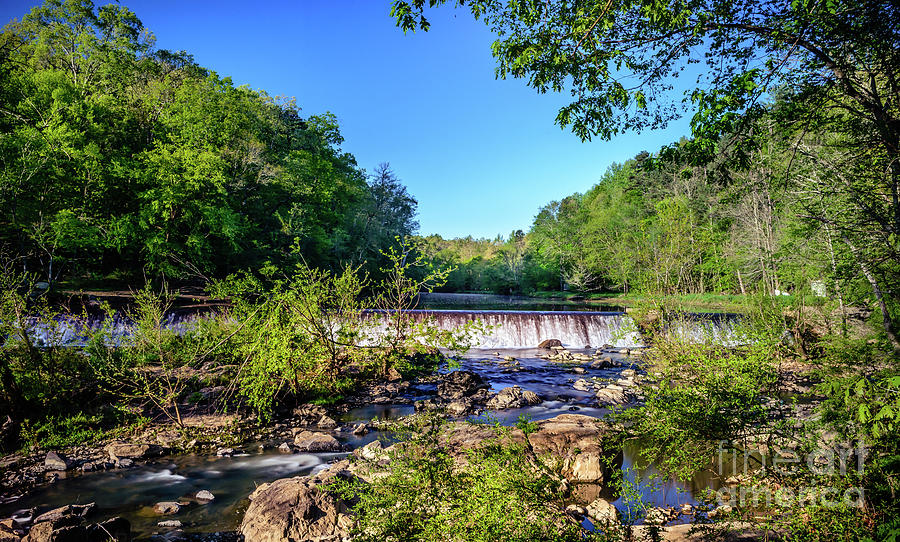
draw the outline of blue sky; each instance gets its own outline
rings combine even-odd
[[[389,16],[389,0],[306,0],[283,2],[139,0],[122,0],[156,36],[158,48],[189,51],[200,65],[272,95],[295,96],[305,115],[330,111],[337,115],[345,138],[343,148],[355,155],[361,167],[371,172],[379,162],[388,162],[419,202],[420,233],[456,236],[492,237],[519,229],[527,230],[542,204],[591,187],[611,163],[625,160],[644,150],[653,151],[689,132],[687,119],[672,123],[666,130],[622,135],[613,140],[584,143],[553,123],[558,108],[566,102],[567,95],[539,95],[520,80],[497,81],[494,77],[494,63],[489,47],[494,38],[483,24],[475,21],[465,11],[446,8],[430,12],[431,31],[404,35]],[[0,11],[3,22],[20,17],[39,1],[3,0]]]

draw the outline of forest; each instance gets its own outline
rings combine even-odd
[[[246,542],[356,540],[619,542],[724,540],[871,541],[900,538],[900,54],[900,6],[893,0],[796,0],[781,4],[726,0],[663,1],[395,0],[383,7],[394,32],[427,34],[441,8],[489,28],[497,78],[571,98],[554,120],[579,142],[659,129],[686,115],[691,132],[662,147],[618,158],[590,187],[537,208],[532,223],[495,238],[447,238],[418,228],[418,201],[386,161],[367,172],[346,148],[335,113],[306,113],[296,98],[268,95],[197,64],[189,51],[157,49],[154,35],[128,7],[82,0],[45,0],[0,33],[0,541],[71,540]],[[426,305],[431,294],[496,294],[490,310],[446,310]]]
[[[53,285],[60,280],[94,284],[107,280],[130,286],[142,282],[145,276],[188,282],[223,277],[238,270],[257,269],[268,263],[284,269],[303,259],[328,268],[369,262],[377,271],[381,251],[396,238],[415,232],[416,202],[385,163],[369,174],[358,165],[353,155],[341,149],[342,137],[334,114],[303,115],[295,100],[235,86],[232,81],[196,64],[188,52],[155,49],[153,36],[128,8],[112,4],[95,9],[89,2],[48,2],[20,20],[8,24],[0,37],[2,132],[0,155],[0,243],[6,260],[17,260],[16,267]]]

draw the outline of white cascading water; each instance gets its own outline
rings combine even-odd
[[[472,348],[488,349],[501,348],[536,348],[540,342],[549,339],[559,339],[566,348],[595,348],[605,345],[620,347],[636,347],[642,344],[638,333],[630,318],[620,313],[560,311],[497,311],[443,310],[414,310],[407,313],[420,323],[430,319],[435,326],[442,330],[453,330],[477,319],[490,328],[486,333],[472,337]],[[375,326],[372,333],[385,332],[383,327]]]
[[[412,310],[407,312],[415,321],[422,322],[429,320],[440,330],[450,331],[479,319],[488,330],[470,338],[472,348],[487,349],[503,349],[536,348],[540,342],[549,339],[559,339],[565,347],[574,349],[595,348],[608,345],[619,348],[643,346],[640,334],[629,316],[615,312],[464,310]],[[737,318],[733,315],[698,315],[670,326],[668,330],[685,339],[695,342],[712,342],[728,346],[745,343],[737,329]],[[87,339],[86,328],[98,329],[102,322],[97,318],[87,320],[71,317],[58,317],[53,325],[39,324],[30,326],[29,332],[38,345],[83,346]],[[118,314],[109,325],[108,341],[116,346],[131,337],[132,322]],[[165,327],[179,332],[185,332],[201,314],[171,314],[166,316]],[[387,332],[384,324],[377,322],[367,331],[374,336]],[[373,311],[372,316],[378,319],[377,311]]]

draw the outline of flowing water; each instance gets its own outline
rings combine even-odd
[[[139,539],[161,530],[155,524],[162,519],[179,519],[187,532],[208,532],[236,529],[248,504],[247,497],[257,485],[279,478],[310,473],[344,454],[280,454],[271,450],[263,451],[255,444],[244,448],[246,453],[233,457],[183,456],[166,458],[127,470],[72,475],[13,503],[0,505],[0,518],[34,508],[38,513],[67,504],[97,502],[99,518],[120,515],[130,520]],[[601,417],[609,411],[596,405],[593,392],[575,391],[572,383],[579,378],[618,379],[621,371],[628,367],[630,358],[614,353],[608,354],[624,366],[611,369],[594,369],[582,364],[583,373],[576,373],[573,366],[539,359],[536,345],[543,339],[559,339],[573,351],[610,345],[616,348],[640,346],[640,338],[624,313],[565,311],[481,311],[423,310],[412,313],[419,320],[430,318],[444,330],[478,318],[495,329],[476,338],[477,347],[461,359],[461,368],[480,373],[495,391],[515,384],[539,394],[544,402],[527,408],[481,414],[509,425],[523,415],[539,421],[567,412]],[[658,507],[694,503],[699,489],[719,487],[716,477],[699,476],[689,483],[669,482],[638,484],[642,498]],[[411,404],[369,405],[349,411],[340,421],[347,423],[382,418],[396,418],[413,413]],[[624,449],[622,469],[627,480],[643,479],[654,471],[652,466],[639,464],[636,444]],[[695,328],[683,327],[681,333],[728,337],[729,318],[700,318]],[[177,515],[161,517],[152,512],[155,502],[174,500],[187,504]],[[374,432],[361,439],[341,433],[337,437],[353,448],[380,437]],[[409,399],[426,398],[435,392],[432,384],[412,388]],[[210,504],[201,504],[191,497],[204,488],[217,496]],[[518,367],[499,363],[504,356],[516,357]],[[170,325],[189,325],[188,318],[173,319]],[[615,504],[623,509],[627,503],[606,491],[606,497],[618,498]],[[127,336],[127,322],[121,323],[121,335]],[[79,335],[73,324],[72,338]]]

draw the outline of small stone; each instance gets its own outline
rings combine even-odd
[[[573,367],[573,372],[577,374],[583,374],[585,373],[585,369],[581,367],[575,367],[574,369]]]
[[[694,513],[694,508],[691,504],[687,503],[686,503],[682,505],[680,509],[680,513],[686,515],[690,515]]]
[[[278,448],[278,452],[285,454],[289,454],[294,452],[293,448],[291,444],[287,442],[283,442]]]
[[[129,468],[133,466],[133,460],[128,458],[122,458],[124,459],[119,459],[117,462],[117,466],[120,468]]]
[[[317,426],[322,428],[331,429],[337,427],[338,423],[332,418],[326,415],[322,416],[316,424]]]
[[[170,528],[177,529],[182,527],[182,522],[178,520],[164,520],[166,521],[161,521],[157,523],[158,527],[166,528]]]
[[[97,469],[93,462],[87,462],[83,464],[82,464],[81,468],[83,472],[91,472]]]
[[[230,457],[234,455],[234,449],[230,448],[219,448],[215,454],[219,457]]]
[[[358,436],[366,435],[368,433],[368,429],[366,425],[362,423],[354,425],[352,430],[352,434]]]
[[[178,513],[182,507],[179,503],[172,501],[167,501],[165,502],[160,502],[154,505],[153,509],[155,513],[162,515],[170,515]]]
[[[206,490],[200,490],[195,496],[195,498],[201,501],[205,501],[207,502],[212,501],[216,498],[210,491]]]

